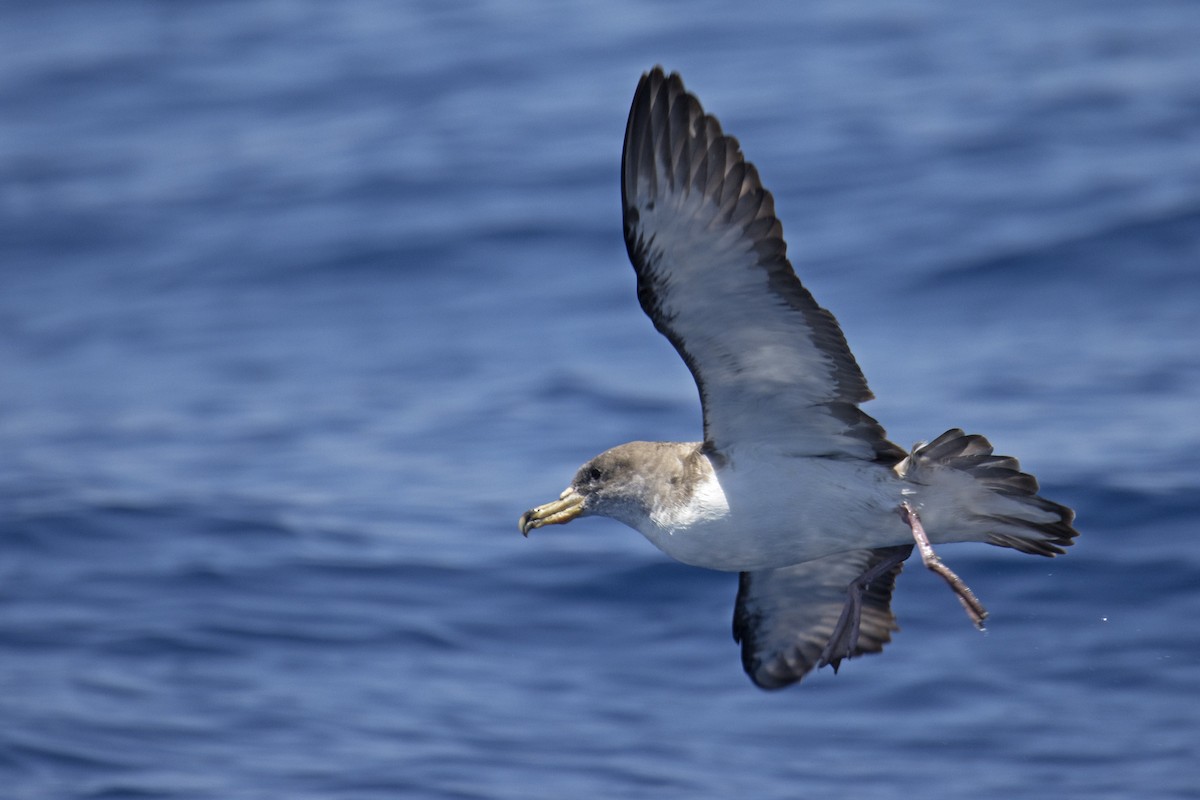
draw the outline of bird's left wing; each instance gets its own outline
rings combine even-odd
[[[782,688],[798,681],[816,666],[846,603],[848,585],[873,566],[894,555],[897,551],[911,546],[853,550],[788,567],[741,573],[733,623],[734,640],[741,644],[743,668],[754,683],[765,690]],[[896,577],[903,567],[901,563],[868,585],[864,591],[858,644],[853,655],[879,652],[898,628],[890,604]],[[831,661],[836,671],[840,658]]]
[[[705,113],[697,99],[686,91],[679,76],[656,68],[642,77],[631,107],[623,153],[622,184],[626,246],[637,275],[639,302],[658,330],[671,341],[693,374],[702,399],[706,441],[718,451],[737,442],[769,442],[794,455],[832,455],[898,461],[904,454],[887,440],[881,427],[856,405],[873,397],[834,317],[817,303],[801,283],[788,260],[780,222],[775,215],[772,195],[762,186],[754,166],[744,159],[737,140],[724,134],[716,118]]]

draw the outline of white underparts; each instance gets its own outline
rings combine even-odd
[[[665,506],[651,514],[650,519],[653,524],[670,535],[679,530],[685,530],[699,524],[711,521],[726,516],[729,511],[729,506],[725,493],[714,475],[710,471],[694,489],[691,498],[683,506],[672,504]]]

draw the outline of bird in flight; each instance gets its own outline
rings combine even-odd
[[[521,533],[591,515],[611,517],[635,529],[671,557],[697,567],[741,573],[732,628],[746,673],[757,686],[772,690],[797,682],[812,669],[881,650],[897,626],[890,605],[896,577],[916,546],[925,566],[943,577],[980,630],[987,612],[965,583],[936,556],[932,545],[966,541],[985,542],[1047,557],[1062,553],[1076,535],[1071,509],[1039,496],[1037,481],[1013,457],[995,455],[987,439],[954,428],[907,452],[890,441],[878,422],[859,408],[872,394],[835,318],[802,285],[789,261],[772,197],[733,139],[673,74],[657,67],[642,76],[633,100],[625,135],[621,173],[624,233],[641,307],[686,363],[697,385],[703,409],[703,442],[632,442],[615,447],[584,463],[558,499],[529,510],[519,520]]]

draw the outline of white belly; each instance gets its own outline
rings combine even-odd
[[[733,456],[723,468],[713,469],[687,506],[651,516],[634,526],[665,553],[682,562],[705,568],[734,571],[781,567],[852,549],[911,543],[911,532],[895,511],[901,500],[902,481],[888,468],[858,460],[790,457],[758,452],[753,458]]]

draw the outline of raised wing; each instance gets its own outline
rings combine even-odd
[[[754,683],[764,689],[780,689],[799,680],[816,666],[846,603],[847,586],[867,570],[895,553],[897,547],[850,551],[784,568],[741,573],[733,624],[734,639],[741,644],[743,667]],[[881,651],[898,627],[889,606],[896,578],[902,568],[902,563],[868,585],[864,591],[858,644],[853,656]],[[832,663],[836,671],[839,659]]]
[[[753,165],[745,161],[735,138],[723,134],[719,123],[686,91],[679,76],[656,68],[642,77],[633,101],[625,136],[622,176],[625,239],[638,279],[638,296],[644,311],[680,353],[696,380],[702,400],[706,441],[718,451],[736,442],[769,441],[796,455],[849,455],[870,459],[884,455],[893,462],[903,456],[875,421],[856,407],[872,395],[833,315],[818,304],[800,282],[788,260],[780,222],[775,216],[772,195],[763,188]]]

